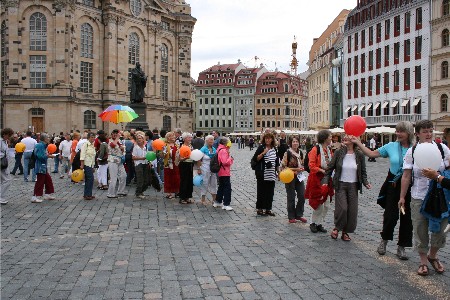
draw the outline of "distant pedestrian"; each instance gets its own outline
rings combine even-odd
[[[8,144],[10,139],[14,132],[11,128],[5,128],[1,130],[0,145],[0,159],[2,163],[1,165],[0,178],[0,204],[4,205],[8,203],[6,199],[6,194],[10,187],[11,183],[11,177],[8,171]]]
[[[23,167],[22,162],[23,152],[20,152],[14,151],[15,164],[10,174],[15,175],[16,171],[19,170],[18,176],[19,175],[23,175]],[[15,148],[16,144],[19,142],[18,135],[16,134],[14,134],[11,139],[11,141],[9,147],[11,148]]]
[[[369,143],[369,147],[371,151],[375,151],[377,147],[376,148],[377,143],[374,136],[370,139]],[[369,157],[368,161],[371,162],[376,162],[376,161],[375,157]]]
[[[53,158],[53,155],[48,155],[47,147],[50,141],[49,136],[45,133],[40,134],[40,142],[36,144],[34,152],[36,159],[35,165],[35,169],[37,174],[37,180],[34,187],[34,192],[33,196],[31,200],[32,203],[39,203],[45,200],[53,200],[56,198],[52,195],[54,192],[54,188],[53,184],[52,179],[48,172],[48,158]],[[45,195],[44,192],[44,186],[45,188]]]
[[[245,149],[246,138],[243,136],[242,135],[240,143],[240,147],[241,149]]]
[[[59,155],[61,163],[60,170],[60,178],[62,178],[66,175],[68,175],[70,168],[70,159],[72,142],[70,138],[70,134],[66,133],[64,139],[60,144],[59,147],[59,151],[60,155]]]
[[[249,145],[250,151],[252,151],[254,147],[254,140],[253,136],[250,136],[249,141]]]
[[[108,168],[108,140],[106,134],[102,134],[98,135],[98,142],[99,144],[97,154],[97,166],[98,164],[97,174],[98,188],[101,190],[108,190],[108,182],[107,178]]]
[[[83,194],[85,200],[91,200],[96,197],[91,194],[93,193],[94,175],[94,170],[96,153],[94,144],[95,138],[95,134],[91,132],[87,134],[87,142],[85,142],[81,148],[80,153],[80,168],[84,170],[85,179],[84,192],[84,196]]]
[[[196,136],[192,141],[192,145],[193,149],[197,149],[199,150],[204,146],[205,142],[205,140],[201,137],[203,137],[203,133],[202,131],[198,131],[196,132]]]

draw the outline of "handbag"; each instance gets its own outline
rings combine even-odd
[[[7,169],[8,167],[8,160],[6,154],[5,155],[5,156],[1,158],[1,170]]]
[[[445,197],[443,189],[434,181],[432,181],[428,190],[426,197],[422,203],[421,212],[438,219],[441,218],[443,214],[448,213],[448,208],[447,201]]]

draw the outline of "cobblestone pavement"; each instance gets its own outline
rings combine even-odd
[[[134,186],[128,189],[129,196],[118,199],[106,199],[106,191],[96,190],[94,201],[82,201],[82,185],[72,185],[66,180],[53,175],[57,199],[39,204],[30,203],[34,183],[24,183],[22,176],[15,176],[9,203],[1,208],[1,299],[277,299],[450,299],[450,246],[442,250],[440,256],[448,271],[442,276],[432,271],[425,279],[415,274],[419,264],[418,255],[409,248],[407,252],[412,258],[408,261],[400,261],[395,257],[396,246],[394,242],[388,243],[388,253],[381,258],[375,251],[380,238],[379,234],[382,211],[374,201],[387,171],[387,161],[383,159],[368,164],[370,179],[375,188],[360,195],[359,225],[350,243],[331,239],[329,234],[312,234],[307,224],[288,224],[286,214],[286,193],[283,185],[277,181],[274,208],[277,217],[255,217],[256,182],[249,164],[251,153],[248,149],[240,150],[233,146],[232,152],[236,162],[232,169],[232,204],[234,211],[229,212],[200,204],[180,205],[178,201],[165,199],[161,193],[151,190],[147,200],[134,199]],[[327,216],[326,228],[332,229],[332,209]],[[306,204],[306,217],[310,217],[312,209]]]

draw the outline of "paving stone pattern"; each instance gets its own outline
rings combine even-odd
[[[330,239],[329,234],[311,233],[308,224],[288,224],[286,213],[286,193],[283,183],[276,182],[274,208],[277,217],[255,216],[256,181],[249,163],[252,153],[247,149],[240,150],[233,146],[232,151],[236,161],[232,168],[232,206],[235,211],[228,212],[200,203],[196,193],[196,204],[182,205],[176,200],[165,199],[162,194],[150,189],[147,200],[134,199],[134,186],[128,187],[128,197],[108,200],[105,191],[95,190],[96,199],[92,201],[82,200],[83,186],[73,184],[52,174],[56,191],[56,200],[35,204],[30,203],[34,183],[24,183],[22,176],[16,176],[9,194],[10,202],[1,208],[1,299],[331,299],[450,299],[450,252],[448,246],[439,253],[448,271],[441,276],[430,269],[430,276],[423,278],[415,274],[419,264],[418,255],[409,248],[410,261],[400,261],[395,256],[396,242],[388,243],[388,253],[381,257],[375,251],[379,241],[382,213],[375,200],[388,168],[388,160],[378,159],[376,163],[368,163],[369,178],[374,187],[371,191],[365,190],[360,197],[359,223],[351,242]],[[333,210],[329,211],[325,227],[330,231],[333,225]],[[312,210],[307,204],[305,215],[309,220]]]

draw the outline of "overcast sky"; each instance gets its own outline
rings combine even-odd
[[[290,71],[291,45],[295,34],[298,43],[297,56],[299,63],[299,73],[307,70],[308,53],[314,37],[319,37],[342,9],[352,9],[356,6],[357,0],[261,0],[187,0],[192,9],[192,15],[198,20],[194,28],[192,47],[192,64],[191,75],[196,81],[200,72],[215,64],[236,63],[239,58],[248,67],[255,66],[254,56],[259,57],[258,66],[261,62],[270,70],[274,70],[276,65],[280,71]]]

